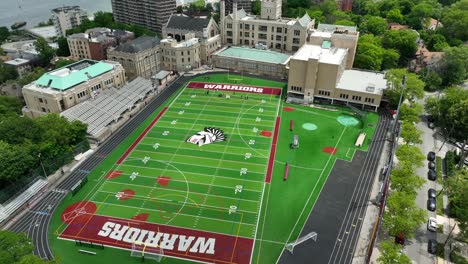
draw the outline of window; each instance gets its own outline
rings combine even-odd
[[[86,91],[82,91],[78,93],[77,96],[79,98],[81,98],[85,96],[86,95]]]
[[[278,33],[282,33],[282,28],[278,27],[276,29],[277,34]]]
[[[258,33],[258,38],[264,40],[268,39],[267,38],[267,35],[262,33],[260,33],[259,35]]]
[[[293,91],[302,92],[302,87],[295,86],[291,86],[291,90]]]
[[[46,112],[46,110],[43,106],[41,109],[42,109],[42,112]]]
[[[343,94],[341,92],[339,97],[343,99],[348,99],[349,97],[349,95],[347,94]]]
[[[242,32],[240,32],[240,37],[242,37]]]
[[[244,28],[243,27],[243,24],[240,24],[240,29]]]
[[[255,30],[255,25],[252,25],[252,30]]]
[[[233,31],[226,31],[227,36],[231,37],[233,35],[232,32]]]
[[[331,91],[320,90],[318,91],[319,95],[328,96],[329,97],[331,93],[329,92]]]
[[[281,43],[276,43],[275,45],[275,49],[281,49]]]
[[[39,98],[39,102],[42,103],[43,103],[43,99],[41,98]]]
[[[299,44],[300,43],[300,39],[298,38],[293,38],[293,44]]]
[[[250,25],[248,24],[246,24],[245,27],[246,30],[250,30]]]
[[[276,37],[276,41],[281,41],[282,37],[281,39],[281,36],[277,35]]]
[[[357,96],[353,95],[352,98],[352,100],[359,101],[361,101],[361,96]]]
[[[232,29],[232,24],[231,23],[227,23],[227,27],[228,29]]]
[[[300,30],[294,30],[294,36],[300,36]]]
[[[226,39],[227,43],[232,44],[232,39],[230,38],[228,38]]]
[[[181,56],[184,56],[184,52],[182,50],[181,52]]]
[[[267,30],[267,26],[259,26],[259,31],[266,32]]]
[[[189,51],[188,49],[187,54],[190,55],[190,50]]]
[[[244,35],[246,37],[250,37],[250,33],[249,32],[245,32]]]
[[[184,63],[184,58],[182,58],[182,63]]]
[[[243,44],[248,46],[249,44],[249,40],[245,40],[244,42],[245,43]]]
[[[374,98],[367,98],[366,96],[365,101],[367,103],[374,103]]]

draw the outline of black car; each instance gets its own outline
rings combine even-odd
[[[436,156],[435,152],[431,151],[427,154],[427,160],[430,161],[434,161],[436,157]]]
[[[436,179],[436,172],[434,170],[430,169],[427,174],[428,180],[433,181],[437,180]]]
[[[432,254],[436,254],[437,248],[437,241],[433,239],[430,239],[428,242],[428,252]]]
[[[429,161],[428,164],[428,169],[433,170],[435,170],[435,163],[431,161]]]
[[[427,210],[434,212],[436,209],[436,199],[434,198],[429,198],[427,201]]]
[[[430,188],[429,190],[428,188],[428,199],[432,199],[430,198],[436,199],[437,194],[435,189]]]

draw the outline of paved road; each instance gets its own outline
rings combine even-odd
[[[374,181],[378,164],[382,153],[388,127],[390,123],[389,117],[385,112],[381,112],[379,124],[368,152],[357,151],[352,162],[338,160],[335,165],[301,233],[300,237],[310,232],[317,232],[318,236],[316,244],[309,241],[295,247],[293,255],[284,250],[278,262],[290,264],[327,263],[331,264],[340,263],[351,263],[355,250],[365,214],[369,201],[370,190]]]
[[[427,249],[428,239],[436,239],[436,233],[427,230],[427,225],[425,222],[416,230],[414,239],[407,240],[407,243],[404,248],[404,253],[415,263],[435,263],[436,260],[434,255],[428,253]],[[422,132],[421,138],[424,143],[417,145],[425,156],[426,156],[429,151],[434,151],[438,155],[444,156],[446,154],[437,152],[442,144],[440,137],[437,137],[436,130],[429,129],[424,119],[415,126]],[[421,167],[416,169],[416,174],[427,181],[425,183],[418,192],[416,199],[416,204],[428,213],[428,217],[436,217],[436,213],[428,211],[426,208],[427,204],[427,192],[429,188],[440,190],[441,186],[434,181],[427,180],[427,161],[424,161],[424,165]],[[437,199],[442,199],[442,196],[438,196]],[[423,104],[425,102],[421,101],[419,103]]]

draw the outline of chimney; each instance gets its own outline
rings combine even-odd
[[[233,11],[232,9],[233,13],[233,19],[236,20],[237,20],[237,13],[238,9],[237,4],[237,0],[234,0],[233,5]]]

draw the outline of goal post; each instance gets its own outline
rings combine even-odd
[[[293,254],[294,247],[310,239],[314,240],[315,243],[317,239],[317,233],[315,232],[311,232],[304,236],[299,238],[296,240],[290,243],[286,244],[285,248],[292,254]]]
[[[159,263],[163,258],[164,254],[163,250],[159,245],[155,244],[149,244],[141,242],[137,242],[135,240],[132,244],[131,256],[141,258],[142,263],[145,259],[150,259],[155,261]]]

